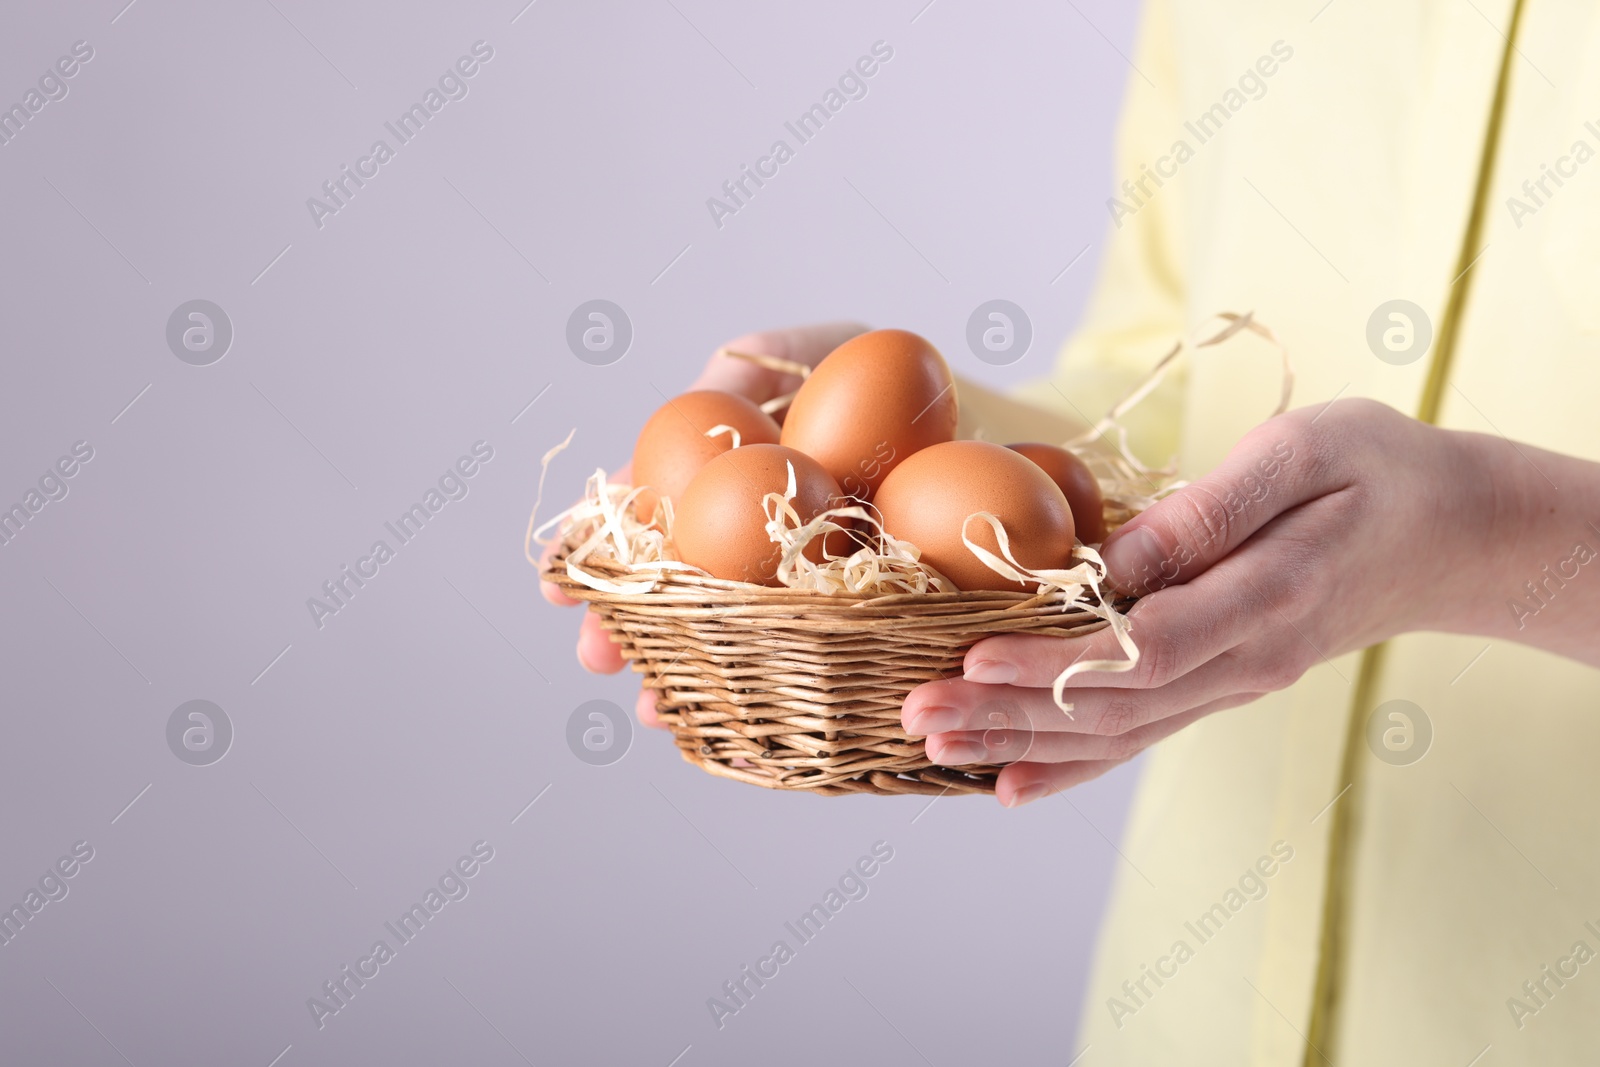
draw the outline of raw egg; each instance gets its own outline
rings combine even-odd
[[[926,339],[908,331],[888,329],[864,333],[835,348],[816,368],[798,390],[785,415],[780,443],[812,456],[836,480],[847,495],[869,501],[887,475],[908,457],[931,445],[953,440],[957,422],[957,401],[953,377],[943,357]]]
[[[919,450],[900,463],[884,479],[873,500],[888,534],[918,546],[922,560],[952,581],[961,590],[1026,590],[1026,584],[1008,580],[988,568],[962,541],[962,527],[968,516],[981,511],[993,514],[1005,529],[1013,557],[1027,569],[1069,568],[1074,544],[1073,514],[1060,487],[1035,463],[1005,446],[979,441],[948,441]],[[966,527],[972,541],[1002,558],[993,530],[986,521],[976,520]]]
[[[648,524],[654,518],[659,495],[678,501],[696,474],[712,459],[734,447],[733,436],[725,432],[708,438],[706,432],[722,424],[737,429],[741,445],[778,443],[780,432],[777,423],[750,400],[738,395],[712,390],[688,392],[665,403],[648,419],[637,439],[632,460],[632,484],[645,487],[634,500],[637,517]]]
[[[825,509],[842,504],[840,488],[836,480],[813,459],[793,449],[773,444],[754,444],[730,450],[708,461],[675,503],[673,536],[679,558],[719,578],[777,586],[776,571],[783,550],[768,537],[764,495],[786,492],[791,463],[795,474],[796,494],[791,503],[803,524]],[[804,554],[814,562],[821,562],[824,538],[816,537],[807,546]]]
[[[1097,480],[1083,460],[1071,451],[1047,444],[1023,443],[1008,446],[1035,463],[1055,482],[1065,495],[1072,513],[1077,538],[1085,544],[1096,545],[1102,543],[1106,536],[1103,495]]]

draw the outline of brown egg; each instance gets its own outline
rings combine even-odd
[[[707,462],[675,504],[674,540],[679,557],[719,578],[777,586],[776,569],[782,553],[766,532],[767,516],[762,502],[765,494],[787,490],[789,463],[794,467],[797,494],[791,504],[804,523],[822,511],[842,503],[839,485],[815,460],[793,449],[771,444],[755,444],[731,450]],[[804,554],[815,563],[822,560],[823,538],[815,538],[809,544]]]
[[[664,404],[646,422],[637,439],[632,460],[632,479],[634,486],[647,486],[635,500],[635,512],[642,522],[652,522],[660,494],[677,502],[695,475],[708,461],[733,448],[733,438],[725,432],[709,439],[704,433],[719,425],[730,425],[739,431],[741,445],[778,443],[780,432],[777,423],[750,400],[734,394],[709,390],[688,392]]]
[[[831,352],[798,390],[785,415],[780,442],[814,457],[838,482],[846,494],[867,501],[892,469],[918,450],[953,439],[957,420],[957,402],[953,377],[942,356],[928,341],[908,331],[876,330],[854,337]]]
[[[1103,495],[1098,482],[1084,461],[1069,450],[1046,444],[1022,443],[1008,446],[1037,464],[1063,491],[1072,513],[1077,538],[1085,544],[1098,545],[1106,539]]]
[[[1025,590],[1026,584],[1007,580],[989,569],[962,541],[962,524],[970,514],[985,511],[996,515],[1007,533],[1013,558],[1029,569],[1064,568],[1071,565],[1074,529],[1072,513],[1062,491],[1039,466],[1010,449],[987,441],[950,441],[919,450],[897,466],[881,484],[874,500],[887,533],[918,546],[923,560],[964,590]],[[966,527],[969,538],[1001,557],[993,530],[981,519]]]

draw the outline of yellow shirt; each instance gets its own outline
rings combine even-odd
[[[1207,719],[1160,744],[1147,758],[1083,1014],[1084,1067],[1118,1064],[1357,1065],[1590,1063],[1600,1056],[1600,671],[1514,643],[1417,633],[1389,642],[1369,702],[1354,708],[1358,654],[1316,667],[1291,689]],[[1389,300],[1413,301],[1438,333],[1461,260],[1514,0],[1331,1],[1279,5],[1151,0],[1144,16],[1116,158],[1118,191],[1102,275],[1083,330],[1067,345],[1056,381],[1082,412],[1098,412],[1169,345],[1218,310],[1253,310],[1291,349],[1298,375],[1294,406],[1364,395],[1416,414],[1434,351],[1406,364],[1378,358],[1368,340],[1369,319]],[[1437,421],[1600,461],[1600,5],[1565,0],[1523,0],[1475,265]],[[1276,399],[1274,358],[1245,340],[1199,357],[1135,419],[1137,450],[1156,461],[1177,450],[1185,477],[1209,470]],[[1347,722],[1394,698],[1414,702],[1432,725],[1426,756],[1408,765],[1381,761],[1358,734],[1356,786],[1345,792],[1340,767]],[[1323,928],[1336,917],[1341,966],[1331,990],[1316,991]],[[1329,834],[1343,804],[1351,821],[1346,859],[1329,872]],[[1345,906],[1329,917],[1328,886],[1342,887]],[[1600,551],[1600,534],[1575,528],[1572,539]],[[1508,602],[1523,590],[1484,588],[1483,596]]]

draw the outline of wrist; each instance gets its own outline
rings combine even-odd
[[[1426,629],[1492,635],[1504,630],[1506,592],[1519,588],[1528,575],[1536,572],[1545,549],[1547,519],[1557,508],[1556,490],[1513,443],[1502,437],[1456,431],[1441,431],[1451,458],[1441,475],[1441,483],[1450,487],[1454,505],[1439,516],[1451,543],[1443,558],[1448,573],[1440,581],[1445,594],[1437,599]]]

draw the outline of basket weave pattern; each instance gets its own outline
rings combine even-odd
[[[939,767],[928,761],[922,739],[906,734],[899,715],[906,694],[923,682],[960,676],[964,652],[981,638],[1009,632],[1071,637],[1100,629],[1106,623],[1080,608],[1065,609],[1060,594],[976,592],[869,595],[828,594],[758,586],[680,572],[665,572],[648,593],[624,594],[599,591],[570,579],[563,564],[572,543],[563,544],[543,576],[575,599],[588,602],[648,688],[656,690],[658,710],[686,760],[714,774],[769,788],[811,791],[820,795],[992,793],[999,766]],[[645,576],[592,558],[584,566],[597,575],[620,580]]]

